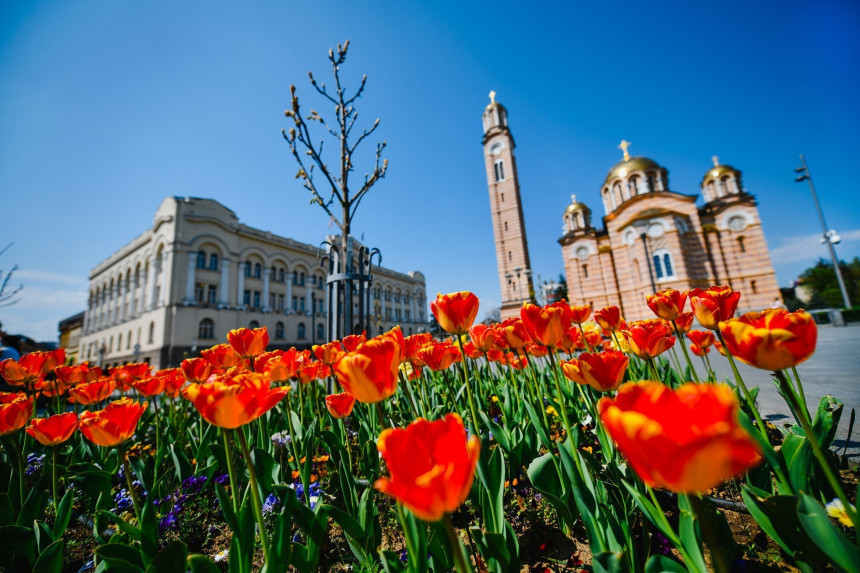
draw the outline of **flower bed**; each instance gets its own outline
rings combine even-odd
[[[833,396],[808,405],[795,366],[815,352],[816,326],[808,313],[772,309],[733,318],[740,294],[724,286],[683,292],[667,290],[647,298],[657,318],[626,323],[615,306],[596,310],[561,302],[543,307],[524,305],[520,318],[493,325],[474,325],[479,300],[468,292],[440,295],[430,308],[450,338],[436,341],[428,333],[404,337],[398,328],[371,339],[355,335],[307,350],[268,351],[266,329],[230,331],[228,340],[173,368],[152,373],[146,364],[125,365],[107,373],[89,365],[65,366],[63,351],[35,353],[0,363],[0,375],[22,391],[0,395],[0,567],[12,571],[348,571],[551,571],[860,570],[856,505],[857,475],[839,468],[831,447],[843,407]],[[781,428],[763,422],[755,403],[756,388],[748,388],[734,366],[736,360],[770,371],[795,420]],[[730,360],[734,380],[715,381],[711,360]],[[47,413],[33,417],[37,398],[47,397]]]

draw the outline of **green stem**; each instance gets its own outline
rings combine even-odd
[[[380,428],[380,432],[386,428],[392,427],[385,414],[381,401],[374,403]]]
[[[421,415],[417,408],[410,389],[409,386],[409,381],[402,371],[399,372],[400,382],[402,387],[412,410],[414,417],[413,419],[420,417]]]
[[[719,544],[718,533],[713,529],[712,522],[705,514],[705,508],[699,493],[695,495],[684,494],[680,494],[686,496],[689,504],[693,509],[695,515],[699,522],[703,539],[710,552],[712,565],[716,573],[728,573],[730,570],[729,562],[722,547]]]
[[[679,551],[683,558],[685,563],[692,567],[692,561],[686,550],[684,549],[680,539],[671,526],[661,505],[653,489],[646,484],[645,486],[648,492],[652,502],[657,509],[656,514],[662,517],[661,522],[658,526],[662,531],[663,535],[667,537]]]
[[[464,382],[466,386],[469,404],[472,420],[474,433],[480,437],[480,427],[478,423],[478,417],[476,412],[476,408],[472,391],[469,381],[469,376],[467,360],[463,347],[462,341],[458,339],[458,348],[459,348],[462,360],[462,370]]]
[[[549,353],[551,365],[553,371],[557,395],[558,395],[558,403],[561,409],[562,420],[568,439],[573,440],[573,435],[570,424],[567,408],[565,404],[565,397],[562,392],[558,369],[556,362],[555,353],[555,349],[549,349]],[[574,458],[578,461],[578,456],[574,456]]]
[[[648,357],[647,362],[650,368],[651,372],[654,377],[655,382],[661,382],[661,380],[658,372],[654,363],[654,359],[653,358],[649,358]]]
[[[791,369],[793,373],[795,381],[797,385],[797,391],[798,397],[803,407],[803,409],[807,416],[809,416],[809,412],[806,400],[805,395],[799,375],[796,369],[796,367],[792,366]]]
[[[593,353],[593,350],[589,342],[587,341],[583,327],[581,323],[578,324],[578,325],[580,332],[582,336],[583,342],[586,346],[587,352],[592,353]]]
[[[257,483],[256,474],[244,434],[243,429],[240,427],[233,431],[238,437],[239,441],[249,474],[249,486],[251,490],[253,507],[259,530],[260,538],[263,550],[265,563],[269,564],[269,544],[262,515],[262,507],[260,494]],[[305,492],[306,499],[309,498],[309,493]]]
[[[459,537],[456,532],[453,525],[450,514],[446,513],[443,518],[443,522],[450,546],[454,556],[455,568],[458,573],[472,573],[472,568],[468,563]]]
[[[295,430],[293,426],[292,413],[289,396],[288,395],[284,401],[286,403],[288,422],[290,430],[290,441],[292,448],[295,462],[303,492],[305,492],[305,501],[306,505],[310,506],[309,495],[305,482],[303,469],[300,460]]]
[[[219,430],[221,431],[225,447],[225,452],[228,472],[231,490],[231,495],[234,513],[238,513],[239,501],[239,490],[236,483],[235,475],[235,471],[233,467],[233,452],[232,445],[229,439],[229,430],[222,428]]]
[[[19,486],[19,501],[22,508],[24,503],[25,479],[25,463],[23,454],[24,442],[26,435],[24,433],[21,442],[21,447],[15,449],[16,456],[18,464]]]
[[[699,378],[691,360],[686,346],[684,334],[680,332],[674,319],[673,318],[672,323],[677,339],[681,344],[682,349],[686,360],[691,372],[695,382],[700,382]]]
[[[138,498],[133,485],[132,472],[128,460],[127,451],[125,445],[121,444],[119,448],[120,457],[124,470],[130,495],[132,499],[139,526],[142,525],[140,505]]]
[[[54,507],[56,512],[59,503],[58,494],[57,466],[57,446],[51,447],[52,453],[52,490]]]

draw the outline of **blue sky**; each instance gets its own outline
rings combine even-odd
[[[619,140],[632,140],[631,154],[651,157],[669,169],[671,189],[694,194],[713,154],[743,171],[745,187],[757,197],[780,284],[786,285],[824,253],[807,187],[792,182],[799,152],[807,155],[830,226],[842,233],[841,258],[860,255],[860,202],[856,197],[860,123],[860,5],[852,2],[610,3],[317,2],[197,3],[84,2],[7,2],[0,4],[0,180],[4,213],[0,243],[15,243],[0,260],[0,269],[19,264],[18,278],[25,286],[20,303],[0,310],[4,328],[40,339],[55,339],[57,321],[84,308],[89,269],[150,226],[157,206],[168,195],[213,197],[233,209],[244,223],[316,245],[329,230],[325,213],[310,206],[282,135],[291,84],[296,84],[306,109],[332,110],[313,95],[306,72],[327,77],[327,49],[348,38],[352,49],[343,73],[354,86],[363,73],[370,77],[359,107],[361,122],[381,118],[378,138],[388,141],[389,174],[363,202],[353,230],[382,251],[384,266],[426,273],[428,294],[467,289],[476,292],[487,309],[500,301],[481,143],[481,113],[493,88],[510,112],[534,273],[554,279],[563,269],[560,247],[561,215],[573,192],[601,215],[598,191],[608,169],[620,159]],[[368,156],[356,165],[359,176],[371,168]]]

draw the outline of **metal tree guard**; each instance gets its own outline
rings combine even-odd
[[[328,331],[330,340],[338,340],[349,334],[359,334],[365,330],[370,336],[370,286],[373,280],[372,267],[381,265],[381,253],[378,248],[370,249],[349,237],[347,245],[347,253],[341,253],[339,237],[331,236],[320,245],[325,248],[325,254],[321,258],[321,264],[327,271],[326,283],[328,306]],[[353,311],[356,300],[358,304],[357,315]]]

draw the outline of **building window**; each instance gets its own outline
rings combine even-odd
[[[198,339],[214,339],[214,320],[207,318],[202,320],[199,324],[198,329]]]
[[[270,295],[269,303],[269,307],[273,309],[277,308],[276,307],[276,297],[275,293]]]
[[[277,309],[280,310],[284,310],[285,304],[285,295],[278,295],[277,305]]]
[[[155,326],[154,322],[151,322],[149,328],[148,344],[154,344]]]
[[[250,290],[244,290],[243,293],[243,304],[245,307],[249,307],[250,305],[251,298],[251,294]]]
[[[306,338],[306,327],[304,323],[299,323],[297,327],[297,338],[301,340],[307,339]]]
[[[244,267],[244,275],[247,279],[251,277],[251,264],[247,262],[243,263]]]
[[[757,294],[757,285],[755,280],[752,280],[750,283],[751,290],[753,294]]]
[[[291,303],[291,307],[293,311],[298,311],[298,297],[294,296],[293,295]]]
[[[656,277],[658,280],[663,279],[674,278],[674,271],[670,253],[665,250],[658,250],[653,256],[654,268]]]
[[[130,330],[128,331],[127,340],[127,344],[126,348],[129,349],[131,348],[132,335],[132,331]]]
[[[411,321],[410,314],[410,310],[406,309],[408,310],[405,310],[405,320],[406,322],[410,322]]]
[[[504,229],[507,233],[508,229],[508,223],[506,220],[504,223]]]
[[[117,346],[118,350],[120,350],[122,346],[122,333],[118,334],[117,342]]]
[[[196,283],[195,288],[195,300],[201,303],[204,301],[204,297],[205,285],[202,283]]]
[[[744,240],[744,237],[738,237],[737,240],[739,251],[742,253],[746,252]]]
[[[584,278],[588,278],[588,271],[587,264],[583,264],[582,267],[582,273]]]
[[[301,272],[299,276],[299,286],[305,286],[305,280],[306,276],[305,273]]]
[[[208,285],[208,293],[207,302],[214,305],[217,301],[217,285]]]
[[[283,339],[285,334],[285,327],[283,322],[277,322],[275,328],[275,338],[278,339]]]
[[[512,261],[512,252],[508,251],[509,261]]]
[[[305,297],[301,297],[299,300],[299,310],[303,312],[306,310],[305,305]]]
[[[256,329],[260,328],[260,324],[258,321],[254,320],[252,320],[251,322],[250,320],[249,327],[251,329]]]
[[[201,250],[202,251],[198,251],[197,255],[196,268],[201,269],[206,269],[206,256],[205,252]]]
[[[500,194],[501,198],[501,202],[504,202],[505,198],[504,200],[504,193],[502,193]]]
[[[284,268],[280,268],[278,271],[278,282],[283,283],[285,282],[285,272]]]
[[[253,294],[253,308],[259,308],[260,306],[260,291],[254,291]]]
[[[262,268],[260,264],[257,262],[254,266],[254,278],[261,278],[262,274]]]
[[[495,161],[494,166],[494,171],[495,181],[498,182],[505,180],[504,165],[503,160],[499,160]]]
[[[325,339],[325,334],[324,325],[322,324],[317,324],[316,329],[316,338],[321,341]]]
[[[209,269],[215,271],[217,271],[219,267],[218,265],[219,263],[219,258],[217,254],[213,252],[210,256],[209,263]]]

